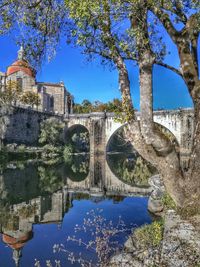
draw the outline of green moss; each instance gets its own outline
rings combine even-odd
[[[163,205],[165,209],[172,209],[176,210],[177,207],[174,201],[168,193],[165,193],[162,198],[161,200]]]
[[[159,220],[161,221],[156,221],[151,224],[147,225],[145,225],[135,230],[134,234],[138,242],[142,247],[146,247],[147,248],[150,246],[154,247],[158,246],[161,242],[163,238],[163,234],[164,226],[163,220]]]

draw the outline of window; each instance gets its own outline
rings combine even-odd
[[[50,108],[54,109],[52,108],[54,108],[54,97],[52,95],[50,98]]]
[[[22,78],[18,77],[17,80],[17,86],[18,90],[22,91],[23,87],[23,82]]]

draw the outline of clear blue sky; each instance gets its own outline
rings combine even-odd
[[[102,66],[98,61],[90,62],[86,62],[85,56],[81,54],[80,49],[71,48],[63,40],[60,44],[56,57],[49,63],[44,63],[40,71],[37,75],[37,80],[40,81],[55,82],[64,81],[67,88],[75,97],[75,102],[79,103],[86,99],[93,101],[98,100],[104,102],[108,101],[120,96],[117,71],[115,70],[110,71],[109,67]],[[172,72],[161,67],[156,66],[154,69],[154,108],[161,108],[170,109],[182,107],[191,107],[192,103],[184,83],[180,77]],[[16,46],[12,36],[0,37],[0,71],[5,71],[7,66],[8,66],[16,59],[18,47]],[[135,107],[139,110],[139,90],[138,71],[136,67],[129,63],[128,68],[130,72],[131,88]],[[171,50],[171,54],[166,57],[166,62],[178,68],[179,63],[176,49],[168,37],[166,40],[169,48]]]

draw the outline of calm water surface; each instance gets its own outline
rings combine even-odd
[[[115,225],[118,221],[120,216],[129,229],[152,221],[147,209],[147,197],[132,196],[136,187],[141,188],[146,187],[144,175],[134,178],[135,172],[135,161],[132,156],[126,157],[116,157],[112,160],[111,154],[107,159],[100,157],[94,159],[90,159],[85,156],[74,157],[67,162],[51,165],[47,162],[26,164],[19,162],[10,164],[8,169],[4,170],[0,176],[0,229],[1,233],[0,250],[0,267],[12,267],[16,266],[25,267],[30,267],[35,265],[35,258],[41,262],[41,266],[45,266],[46,259],[52,261],[60,259],[64,267],[73,265],[67,259],[67,255],[61,252],[53,253],[53,245],[62,243],[68,251],[72,251],[77,256],[81,251],[85,259],[95,259],[95,255],[89,250],[85,250],[73,242],[68,242],[66,237],[74,235],[74,229],[77,224],[81,226],[89,211],[94,210],[97,212],[102,209],[101,215],[107,220],[111,220]],[[77,232],[77,237],[84,239],[87,243],[91,238],[87,233]],[[118,242],[122,244],[126,239],[126,234],[123,233],[117,237]],[[113,170],[113,161],[118,166],[114,174]],[[75,264],[73,266],[80,266],[81,265]],[[142,176],[142,180],[138,178]]]

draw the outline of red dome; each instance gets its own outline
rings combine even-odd
[[[34,78],[35,77],[35,73],[33,69],[29,66],[28,62],[24,60],[18,60],[16,61],[12,64],[12,65],[7,68],[7,75],[11,75],[12,74],[19,71],[22,71],[28,75]]]
[[[26,243],[28,241],[32,238],[33,235],[32,232],[28,232],[28,233],[23,236],[24,237],[19,238],[15,238],[5,234],[2,235],[3,242],[7,244],[7,245],[13,249],[19,249],[23,247]]]

